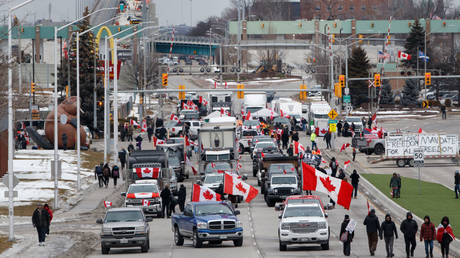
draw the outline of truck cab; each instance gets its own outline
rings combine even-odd
[[[300,194],[299,182],[298,181],[297,174],[293,173],[286,174],[275,174],[271,175],[270,180],[267,186],[267,190],[264,196],[266,203],[268,207],[274,207],[277,202],[281,202],[285,200],[287,196]]]
[[[307,129],[307,133],[310,134],[315,131],[316,128],[319,128],[319,135],[316,136],[325,136],[323,135],[327,132],[329,125],[329,120],[328,113],[329,113],[331,109],[330,105],[326,102],[313,102],[310,104],[308,121],[310,126]]]
[[[140,150],[131,152],[128,159],[128,171],[131,170],[131,173],[128,174],[128,180],[127,180],[129,184],[133,183],[139,180],[152,179],[156,179],[158,182],[158,186],[161,191],[166,184],[174,185],[174,180],[177,180],[171,168],[169,168],[168,157],[168,152],[161,150]],[[175,190],[171,188],[172,191]]]
[[[172,226],[172,230],[174,234],[174,241],[177,246],[182,246],[185,238],[191,239],[194,247],[198,248],[202,247],[204,241],[205,242],[216,244],[222,243],[222,241],[233,241],[235,246],[242,246],[243,242],[243,229],[241,221],[235,216],[239,214],[239,211],[234,211],[232,207],[226,202],[210,201],[208,202],[195,202],[187,203],[183,213],[173,215],[171,220]]]
[[[154,214],[160,218],[162,210],[162,204],[160,196],[160,192],[158,186],[157,180],[142,180],[130,185],[129,186],[127,192],[122,192],[121,196],[125,197],[124,206],[127,207],[141,207],[145,215],[146,214]]]
[[[219,111],[222,109],[225,111],[231,111],[232,103],[232,93],[230,92],[210,92],[209,94],[210,106],[210,110],[211,112],[215,111]]]

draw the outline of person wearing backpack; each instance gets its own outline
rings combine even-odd
[[[103,165],[101,162],[101,164],[95,167],[95,180],[96,178],[97,177],[99,185],[99,189],[100,188],[102,187],[104,183],[103,174]]]
[[[343,252],[345,256],[350,256],[351,248],[351,243],[353,239],[354,235],[354,226],[353,228],[351,224],[349,227],[350,221],[349,215],[345,215],[344,219],[341,225],[340,235],[340,239],[343,244]]]
[[[109,183],[109,179],[111,174],[111,171],[109,166],[108,163],[106,163],[103,168],[103,172],[104,182],[105,187],[107,188]]]
[[[113,178],[114,183],[114,187],[118,186],[117,185],[117,180],[119,177],[119,167],[116,165],[115,164],[112,168],[112,173],[111,177]]]

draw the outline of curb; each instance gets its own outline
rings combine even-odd
[[[359,185],[361,190],[359,190],[360,193],[366,196],[368,200],[374,204],[378,208],[385,213],[391,213],[393,219],[400,224],[406,217],[408,210],[404,208],[392,200],[384,194],[365,178],[361,176]],[[450,245],[450,249],[455,255],[455,257],[460,257],[460,240],[456,239]],[[348,177],[354,168],[361,172],[365,171],[358,163],[354,163],[344,170]],[[419,227],[423,223],[423,219],[414,214],[413,213],[413,217],[417,222]],[[323,152],[329,160],[333,155],[329,150],[324,150]],[[345,155],[337,153],[336,159],[341,158],[342,162]],[[418,235],[421,230],[418,230]]]

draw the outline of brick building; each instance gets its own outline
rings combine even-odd
[[[300,0],[301,18],[309,20],[314,19],[338,19],[345,20],[343,19],[375,20],[388,19],[391,15],[394,18],[406,18],[408,8],[412,5],[410,0]]]

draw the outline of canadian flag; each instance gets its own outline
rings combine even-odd
[[[186,165],[191,167],[192,169],[193,174],[196,175],[197,175],[197,171],[193,165],[192,164],[190,160],[187,156],[185,152],[184,154],[184,157]]]
[[[142,206],[149,206],[150,205],[150,201],[146,199],[143,199],[142,202]]]
[[[271,109],[271,114],[270,118],[272,121],[274,117],[274,113]]]
[[[348,160],[344,162],[344,167],[345,169],[352,163],[350,162],[352,161]]]
[[[398,58],[404,60],[411,60],[411,55],[401,51],[398,51]]]
[[[214,89],[217,89],[217,81],[215,81],[214,85]]]
[[[184,138],[185,144],[186,146],[190,146],[191,144],[189,139],[188,136],[185,136],[185,140]]]
[[[294,154],[304,153],[305,151],[305,149],[303,145],[296,141],[294,141]]]
[[[112,206],[112,202],[106,201],[104,201],[104,207],[107,208],[111,207]]]
[[[284,117],[284,115],[283,110],[280,110],[280,116],[283,117]]]
[[[257,196],[258,192],[258,190],[254,187],[244,182],[235,175],[225,173],[224,178],[224,193],[243,196],[243,199],[248,203]]]
[[[146,132],[147,130],[147,124],[145,118],[143,121],[142,119],[141,126],[142,124],[141,128],[141,132]]]
[[[153,144],[155,148],[158,144],[165,144],[165,141],[163,140],[161,140],[154,136],[153,139]]]
[[[372,121],[375,122],[377,115],[378,114],[374,113],[371,118]]]
[[[198,173],[194,166],[191,166],[193,174],[195,175],[199,174]]]
[[[221,116],[225,114],[224,110],[221,106],[220,112]]]
[[[133,125],[135,127],[141,127],[139,125],[135,120],[131,119],[130,121],[130,125]]]
[[[177,117],[173,112],[170,117],[170,120],[173,121],[177,121],[178,122],[179,121],[179,117]]]
[[[199,184],[193,184],[192,195],[192,202],[209,201],[221,201],[221,195],[216,193],[211,189],[207,187],[198,185]]]
[[[225,84],[224,88],[227,89],[228,89],[228,86],[226,81]]]
[[[246,113],[246,118],[244,119],[249,120],[250,120],[251,116],[251,112],[249,110],[247,114]]]
[[[310,166],[304,162],[302,162],[302,189],[309,191],[316,191],[328,194],[330,198],[338,204],[342,206],[346,209],[350,208],[352,193],[353,189],[352,185],[345,181],[337,178],[332,177]]]
[[[340,152],[341,152],[347,149],[350,145],[350,143],[345,143],[347,144],[343,144],[340,150]]]
[[[140,178],[151,178],[155,179],[159,178],[160,168],[158,167],[151,168],[145,167],[147,168],[135,168],[135,171],[139,179]]]
[[[423,129],[421,128],[419,128],[418,132],[419,134],[423,133]]]

